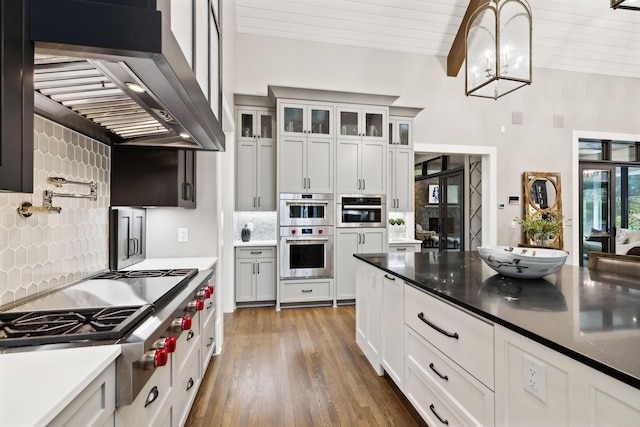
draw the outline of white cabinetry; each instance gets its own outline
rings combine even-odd
[[[382,351],[381,363],[384,369],[393,380],[401,391],[404,389],[405,364],[404,355],[404,294],[405,282],[401,279],[384,272],[382,282],[383,289],[382,294],[382,321],[381,325]]]
[[[237,108],[237,121],[239,129],[237,140],[237,210],[242,211],[258,210],[265,211],[276,211],[276,150],[274,130],[274,111],[266,108],[261,109]]]
[[[384,372],[381,365],[382,355],[382,342],[381,325],[383,321],[381,317],[383,296],[383,275],[380,270],[361,261],[356,261],[354,268],[355,272],[356,302],[356,342],[367,358],[376,372],[381,376]]]
[[[236,302],[247,303],[265,301],[274,301],[276,298],[276,259],[274,247],[240,247],[236,249]]]
[[[280,280],[280,303],[303,303],[325,301],[329,301],[333,300],[333,279],[303,279],[299,280]]]
[[[407,212],[413,210],[414,182],[413,176],[414,160],[413,144],[411,134],[411,119],[406,118],[389,118],[388,161],[388,193],[387,206],[390,211]]]
[[[496,348],[495,366],[496,377],[496,425],[506,426],[537,425],[615,426],[636,426],[640,418],[640,390],[634,388],[523,336],[496,324],[495,328]],[[540,399],[529,392],[524,370],[526,360],[532,360],[543,368],[540,374],[544,379],[544,389],[545,399]]]
[[[336,156],[336,192],[343,194],[375,194],[386,193],[386,183],[385,174],[387,159],[386,132],[388,109],[384,108],[349,106],[337,106],[336,111],[338,119],[338,130]]]
[[[116,385],[115,370],[115,363],[112,363],[109,367],[94,380],[64,409],[48,425],[52,427],[57,426],[94,426],[99,427],[107,425],[113,426],[113,416],[115,409],[115,389]]]
[[[208,285],[213,287],[213,292],[210,298],[205,300],[205,306],[200,315],[201,333],[201,356],[202,354],[201,360],[202,364],[201,369],[202,378],[206,370],[217,345],[216,334],[216,303],[217,293],[215,287],[215,268],[214,270],[214,274],[209,280]]]
[[[415,243],[407,242],[394,242],[393,239],[389,242],[388,251],[390,253],[395,252],[400,253],[421,252],[421,242],[415,240]]]
[[[278,101],[278,108],[279,156],[279,187],[281,193],[333,193],[334,188],[333,181],[334,149],[333,116],[334,108],[332,104],[320,105],[310,105],[302,103]]]
[[[335,259],[336,297],[337,300],[347,300],[356,298],[356,291],[355,287],[356,279],[355,268],[356,259],[352,254],[371,253],[381,253],[386,251],[387,242],[386,229],[382,228],[338,228],[336,234],[336,255]]]

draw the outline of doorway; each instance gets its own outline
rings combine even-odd
[[[417,175],[415,181],[415,195],[416,199],[415,210],[416,230],[423,232],[426,237],[422,245],[428,248],[435,248],[440,251],[460,251],[465,249],[465,236],[464,167],[458,167],[452,170],[446,170],[442,172],[429,173],[425,170],[424,174]],[[447,158],[436,160],[446,165]],[[424,168],[429,169],[425,164]]]

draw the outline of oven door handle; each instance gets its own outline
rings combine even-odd
[[[287,238],[285,243],[292,243],[313,242],[318,242],[327,241],[330,239],[328,238]]]
[[[380,205],[343,205],[343,210],[346,209],[382,209],[382,206]]]
[[[286,201],[286,205],[293,206],[307,206],[324,205],[328,205],[330,201],[315,200],[313,201],[306,202],[300,201]]]

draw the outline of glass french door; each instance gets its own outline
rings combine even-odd
[[[614,221],[616,209],[616,165],[609,165],[585,163],[580,163],[580,233],[582,237],[580,245],[581,256],[580,265],[586,265],[590,252],[615,252],[615,244],[616,226]]]
[[[440,249],[447,251],[459,251],[464,250],[464,218],[463,197],[464,193],[463,188],[463,172],[459,171],[451,174],[447,174],[440,177],[440,216],[441,220],[440,225]]]

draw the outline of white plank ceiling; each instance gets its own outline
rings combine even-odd
[[[447,56],[470,0],[235,0],[238,32],[313,41],[417,53],[426,55]],[[533,66],[536,67],[640,78],[640,11],[615,10],[609,9],[609,0],[529,0],[533,18]]]

